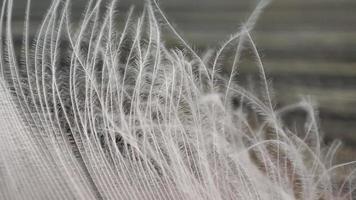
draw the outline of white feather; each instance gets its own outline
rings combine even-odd
[[[0,17],[0,58],[1,62],[0,93],[0,198],[5,199],[212,199],[323,199],[352,198],[352,172],[340,189],[336,187],[336,179],[331,173],[340,167],[353,166],[354,162],[333,166],[325,162],[320,143],[319,130],[313,107],[306,102],[275,110],[261,59],[250,33],[267,1],[260,1],[242,29],[223,44],[213,58],[209,52],[203,59],[190,47],[172,26],[154,0],[148,1],[140,17],[134,19],[131,8],[124,28],[120,31],[115,24],[116,0],[109,3],[104,14],[100,14],[102,1],[90,1],[80,24],[74,27],[69,16],[70,1],[54,0],[46,14],[30,49],[28,37],[30,2],[26,8],[22,62],[18,62],[12,39],[11,24],[12,0],[4,0]],[[262,78],[263,90],[263,100],[233,81],[244,45],[250,43]],[[304,109],[309,117],[306,123],[306,138],[300,138],[290,131],[280,118],[282,114],[294,109]],[[231,75],[226,77],[217,70],[225,48],[238,38]],[[184,51],[169,49],[165,46],[160,31],[162,24],[158,21],[163,21],[184,46]],[[234,99],[243,99],[238,109],[231,104]],[[334,145],[327,155],[328,159],[334,155],[338,145]],[[309,141],[316,141],[315,146],[310,146]],[[213,60],[211,65],[207,60]]]

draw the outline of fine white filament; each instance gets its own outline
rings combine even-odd
[[[124,24],[117,24],[118,4],[115,0],[108,2],[90,0],[79,23],[71,22],[70,0],[53,0],[34,38],[29,35],[31,2],[27,1],[21,51],[16,51],[12,30],[12,14],[13,0],[2,0],[0,17],[0,199],[147,199],[158,200],[172,199],[213,200],[226,199],[249,200],[261,199],[280,200],[295,199],[316,200],[353,199],[355,162],[333,165],[331,161],[339,145],[335,143],[326,149],[321,144],[317,115],[310,101],[306,99],[296,104],[277,109],[273,101],[273,95],[264,71],[263,63],[250,33],[259,15],[268,2],[261,0],[240,30],[223,43],[220,49],[210,51],[202,56],[192,49],[170,24],[155,0],[147,0],[140,16],[131,8]],[[240,61],[245,50],[251,52],[260,75],[256,81],[261,87],[257,92],[237,84]],[[284,114],[294,110],[301,110],[306,113],[302,137],[286,125],[282,119]],[[163,33],[172,34],[180,44],[179,48],[168,48],[163,39]],[[341,168],[351,169],[348,177],[338,179],[334,172]],[[226,58],[226,51],[233,52],[232,58]],[[227,75],[221,68],[228,68],[232,71]]]

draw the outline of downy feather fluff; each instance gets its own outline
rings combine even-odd
[[[121,27],[116,24],[118,1],[105,2],[90,0],[79,23],[73,24],[69,13],[71,0],[54,0],[39,27],[33,40],[29,35],[31,1],[27,2],[21,53],[15,49],[11,27],[13,0],[4,0],[1,6],[0,23],[0,70],[0,199],[205,199],[217,200],[222,199],[284,199],[353,199],[355,162],[333,166],[331,161],[339,145],[335,143],[327,149],[323,147],[313,103],[308,99],[280,109],[274,106],[272,92],[264,71],[263,63],[250,33],[260,13],[269,1],[260,1],[240,30],[222,44],[221,48],[201,56],[196,53],[170,24],[155,0],[147,1],[140,16],[136,16],[133,8],[129,10],[125,24]],[[242,52],[247,49],[252,52],[260,75],[258,82],[262,87],[256,92],[236,83]],[[306,113],[303,134],[296,134],[283,120],[284,114],[298,109]],[[181,44],[180,48],[168,48],[162,39],[162,34],[173,34]],[[336,174],[339,169],[350,169],[350,175],[340,180]],[[232,60],[230,74],[222,73],[228,59]],[[231,58],[224,57],[226,51],[235,52]]]

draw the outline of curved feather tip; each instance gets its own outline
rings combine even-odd
[[[155,1],[147,1],[142,13],[136,17],[134,10],[130,8],[125,24],[117,24],[117,11],[119,4],[115,1],[105,3],[90,0],[80,22],[72,22],[70,15],[70,0],[54,0],[40,25],[34,38],[29,35],[29,23],[30,1],[27,5],[21,52],[16,50],[11,29],[13,0],[4,0],[1,7],[0,22],[1,26],[0,51],[0,199],[209,199],[213,200],[226,199],[309,199],[353,199],[355,162],[333,166],[331,161],[339,144],[335,143],[326,149],[321,144],[317,115],[310,100],[306,99],[299,103],[281,108],[274,107],[272,91],[265,74],[262,61],[250,33],[267,1],[261,1],[239,31],[226,40],[219,49],[209,51],[202,56],[195,52],[171,25]],[[260,75],[256,80],[263,88],[257,93],[236,83],[242,52],[247,49],[252,52]],[[283,120],[283,115],[294,110],[302,110],[307,117],[303,123],[303,133],[296,134]],[[162,33],[171,34],[181,44],[179,49],[168,48],[162,39]],[[339,179],[338,172],[346,169],[350,170],[350,175]],[[231,74],[222,73],[222,68],[230,68]]]

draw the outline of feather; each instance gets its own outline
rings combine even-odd
[[[353,168],[356,163],[352,162],[333,166],[330,162],[340,144],[335,143],[324,156],[321,143],[318,121],[312,105],[307,101],[276,110],[261,59],[250,32],[268,1],[260,1],[240,31],[227,40],[215,54],[209,52],[203,57],[199,56],[173,27],[155,0],[147,1],[140,16],[133,18],[133,7],[129,10],[126,22],[122,30],[115,24],[117,1],[110,1],[102,14],[102,1],[89,1],[80,24],[73,26],[69,13],[71,0],[54,0],[44,18],[30,47],[29,30],[30,0],[26,9],[22,51],[19,63],[12,37],[11,20],[13,0],[4,0],[1,8],[0,21],[0,70],[0,195],[1,199],[211,199],[352,199],[354,171],[338,186],[334,171],[341,168]],[[249,46],[253,51],[262,82],[262,98],[233,81],[242,52]],[[282,120],[283,114],[296,109],[305,110],[308,116],[305,125],[305,138],[298,137]],[[238,40],[234,56],[231,73],[227,76],[219,71],[227,46]],[[162,39],[161,27],[166,25],[183,46],[183,50],[167,48]],[[233,101],[240,101],[240,107],[233,106]]]

